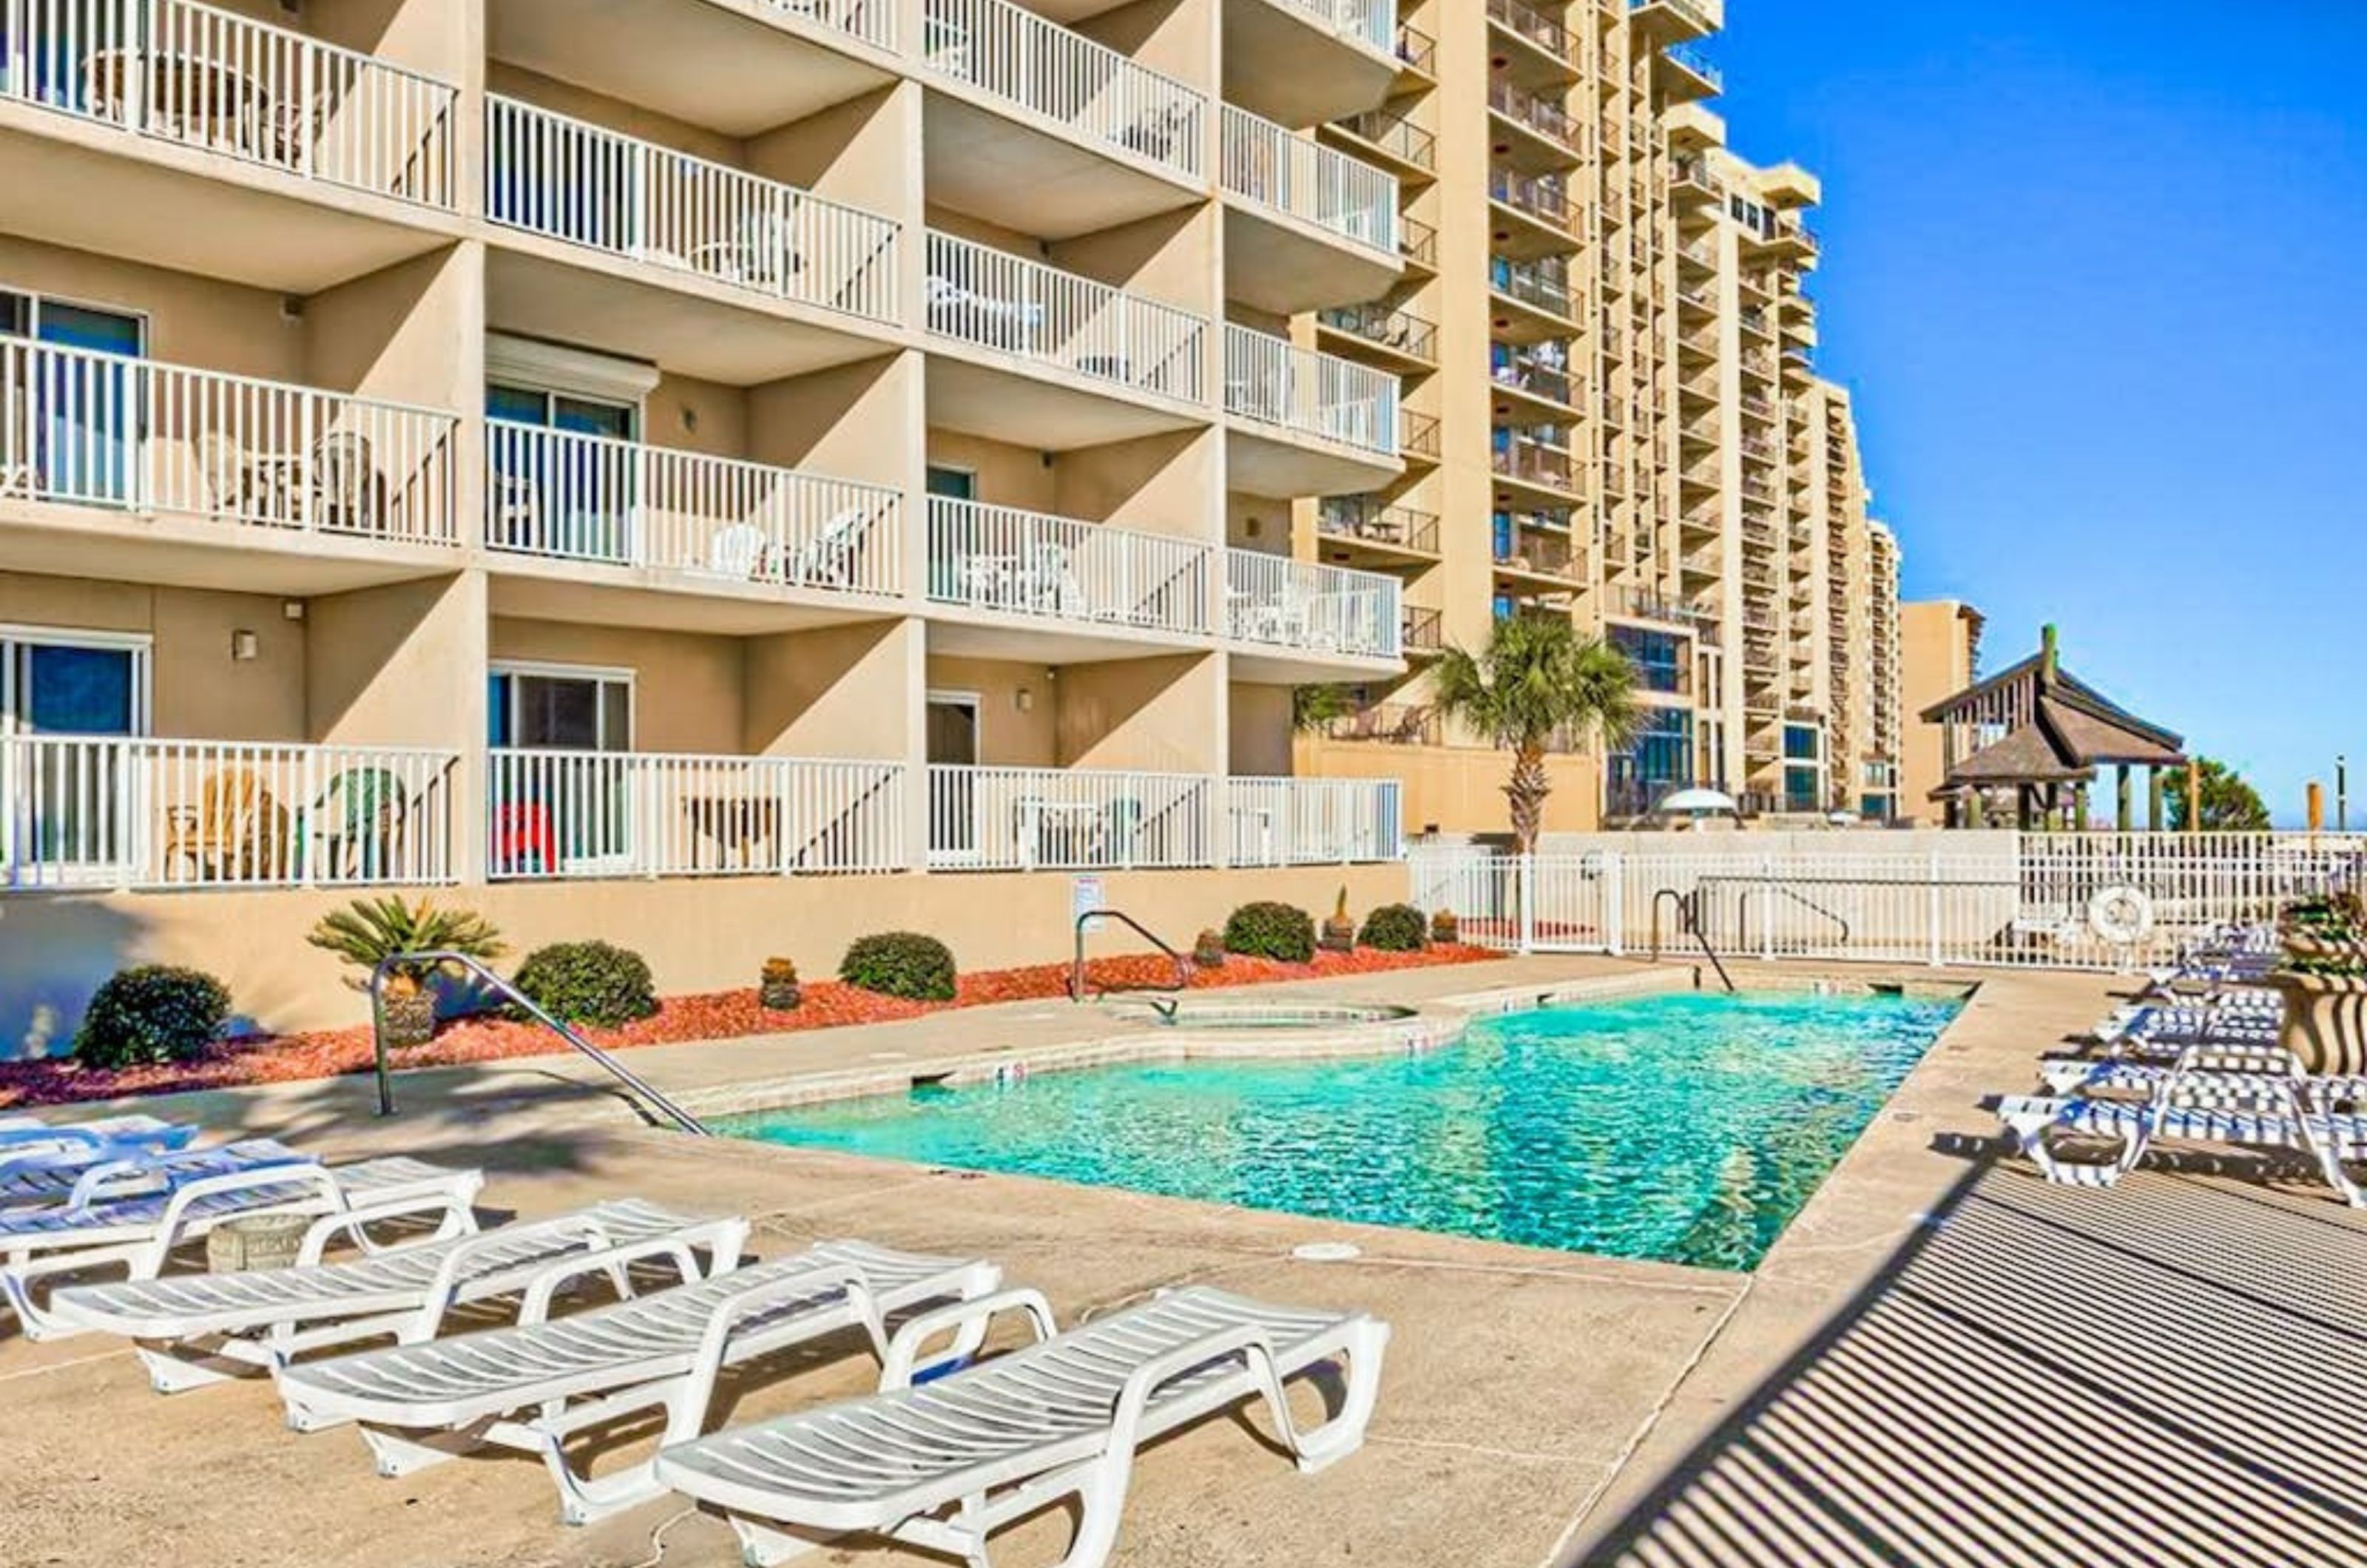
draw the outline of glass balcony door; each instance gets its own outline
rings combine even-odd
[[[490,744],[513,753],[496,764],[492,830],[493,863],[515,873],[560,870],[575,874],[632,864],[635,781],[628,756],[632,748],[633,687],[630,671],[575,670],[563,667],[515,666],[493,670],[489,691]]]
[[[493,384],[487,388],[487,415],[494,424],[489,443],[495,543],[528,553],[629,565],[637,560],[639,506],[637,475],[629,449],[606,443],[630,443],[638,437],[639,412],[635,405],[521,386]],[[504,430],[503,426],[561,433],[560,439],[545,439]]]
[[[28,880],[34,872],[43,883],[103,881],[141,856],[143,816],[132,795],[139,784],[127,749],[105,742],[145,732],[148,648],[140,640],[78,640],[33,633],[0,634],[0,836],[10,882]]]

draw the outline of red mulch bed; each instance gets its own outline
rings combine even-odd
[[[1020,1000],[1066,998],[1070,969],[1065,964],[962,975],[951,1003],[918,1003],[877,995],[832,980],[806,984],[802,1007],[791,1011],[767,1011],[751,988],[663,998],[658,1014],[616,1030],[586,1029],[587,1038],[608,1049],[736,1038],[908,1019],[936,1011]],[[332,1077],[369,1071],[373,1065],[371,1031],[365,1025],[342,1030],[251,1038],[222,1045],[193,1062],[108,1071],[83,1069],[68,1059],[0,1062],[0,1108],[28,1107]],[[1320,953],[1307,965],[1234,956],[1220,969],[1194,971],[1193,989],[1207,989],[1485,961],[1503,956],[1490,949],[1441,945],[1415,954],[1360,948],[1352,953]],[[539,1026],[487,1016],[447,1022],[431,1043],[401,1053],[402,1066],[419,1067],[556,1054],[568,1049]],[[1173,968],[1161,957],[1139,955],[1092,961],[1089,973],[1099,987],[1123,988],[1172,984]]]

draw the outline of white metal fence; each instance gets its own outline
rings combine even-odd
[[[755,463],[547,428],[489,420],[486,546],[493,550],[674,570],[745,582],[885,594],[901,592],[903,582],[900,494],[892,489]]]
[[[890,872],[906,869],[904,768],[893,761],[498,749],[488,753],[487,874],[493,879]]]
[[[171,513],[248,527],[337,533],[405,543],[457,544],[452,415],[439,411],[0,336],[0,495]]]
[[[896,23],[899,7],[892,0],[758,0],[765,7],[815,22],[885,50],[897,48]]]
[[[486,217],[493,222],[800,302],[885,322],[897,321],[899,224],[887,217],[509,98],[493,96],[486,103]]]
[[[1285,4],[1339,36],[1358,41],[1385,53],[1394,51],[1395,6],[1378,4],[1374,0],[1284,0]]]
[[[928,502],[928,593],[935,601],[1024,615],[1191,634],[1206,633],[1213,549],[1204,542],[1155,535],[955,498],[931,496]]]
[[[2285,901],[2367,875],[2367,840],[2323,834],[1987,834],[1980,848],[1886,851],[1838,844],[1831,851],[1608,851],[1517,857],[1471,850],[1419,848],[1411,855],[1414,900],[1426,910],[1455,912],[1468,940],[1521,951],[1698,953],[1694,930],[1724,958],[1861,960],[1915,964],[2123,969],[2171,963],[2182,948],[2225,926],[2270,919]]]
[[[1229,863],[1235,866],[1271,866],[1393,861],[1402,854],[1400,786],[1397,780],[1319,779],[1286,777],[1231,777],[1224,784]]]
[[[1203,398],[1207,321],[1203,317],[1026,258],[933,231],[927,239],[926,321],[932,333],[1063,367],[1079,375],[1196,402]]]
[[[1235,323],[1227,323],[1225,342],[1225,407],[1230,413],[1392,457],[1398,451],[1399,383],[1396,377]]]
[[[1391,576],[1298,560],[1288,557],[1229,547],[1227,551],[1227,632],[1233,639],[1295,649],[1386,658],[1399,657],[1402,634],[1401,581]]]
[[[1195,867],[1213,864],[1213,809],[1218,781],[1206,775],[1070,769],[934,765],[929,770],[929,865],[935,870],[1103,869]]]
[[[1228,103],[1221,118],[1221,184],[1228,192],[1311,224],[1395,259],[1398,254],[1398,182],[1393,175]]]
[[[184,0],[0,0],[0,95],[117,125],[134,132],[246,159],[301,176],[447,209],[456,199],[453,127],[457,88],[435,78],[281,28]]]
[[[927,65],[944,74],[1062,124],[1081,135],[1150,160],[1190,178],[1201,175],[1207,101],[1201,92],[1009,0],[923,0],[923,51]]]
[[[0,739],[0,862],[9,888],[176,888],[441,883],[452,880],[457,754],[428,750],[78,736],[21,735]]]

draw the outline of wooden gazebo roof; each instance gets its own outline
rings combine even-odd
[[[2092,779],[2098,767],[2113,765],[2171,768],[2185,765],[2182,736],[2130,713],[2060,667],[2054,627],[2048,626],[2036,653],[1921,712],[1925,722],[2006,728],[2002,737],[1954,762],[1937,796],[1970,790],[2084,782]]]

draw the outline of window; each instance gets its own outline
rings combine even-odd
[[[928,495],[965,501],[976,500],[976,473],[971,469],[932,464],[927,466],[925,473],[925,491]]]
[[[977,693],[931,690],[925,695],[927,761],[934,768],[973,768],[980,761],[981,703]],[[958,859],[976,856],[979,845],[978,800],[976,776],[967,773],[932,773],[929,782],[929,846],[932,853]]]
[[[137,403],[138,389],[131,369],[109,360],[63,355],[43,359],[30,380],[28,419],[34,451],[29,454],[42,497],[87,504],[128,504],[132,499],[133,452],[144,422]],[[0,333],[91,354],[137,359],[144,353],[146,321],[140,314],[17,291],[0,291]]]
[[[1638,683],[1646,691],[1682,694],[1688,690],[1687,656],[1690,645],[1687,639],[1671,633],[1614,625],[1608,628],[1611,644],[1625,655],[1636,671]]]
[[[17,759],[16,785],[0,837],[10,840],[6,858],[70,880],[85,874],[103,876],[134,852],[132,779],[124,750],[105,744],[102,738],[143,735],[148,724],[149,642],[142,637],[0,628],[0,734],[44,738]]]
[[[629,671],[582,670],[562,666],[496,666],[489,680],[489,742],[497,748],[622,752],[632,750],[632,674]]]
[[[1643,726],[1629,749],[1609,756],[1606,775],[1606,811],[1611,815],[1636,816],[1648,811],[1671,790],[1690,785],[1694,780],[1693,713],[1683,708],[1647,708]]]

